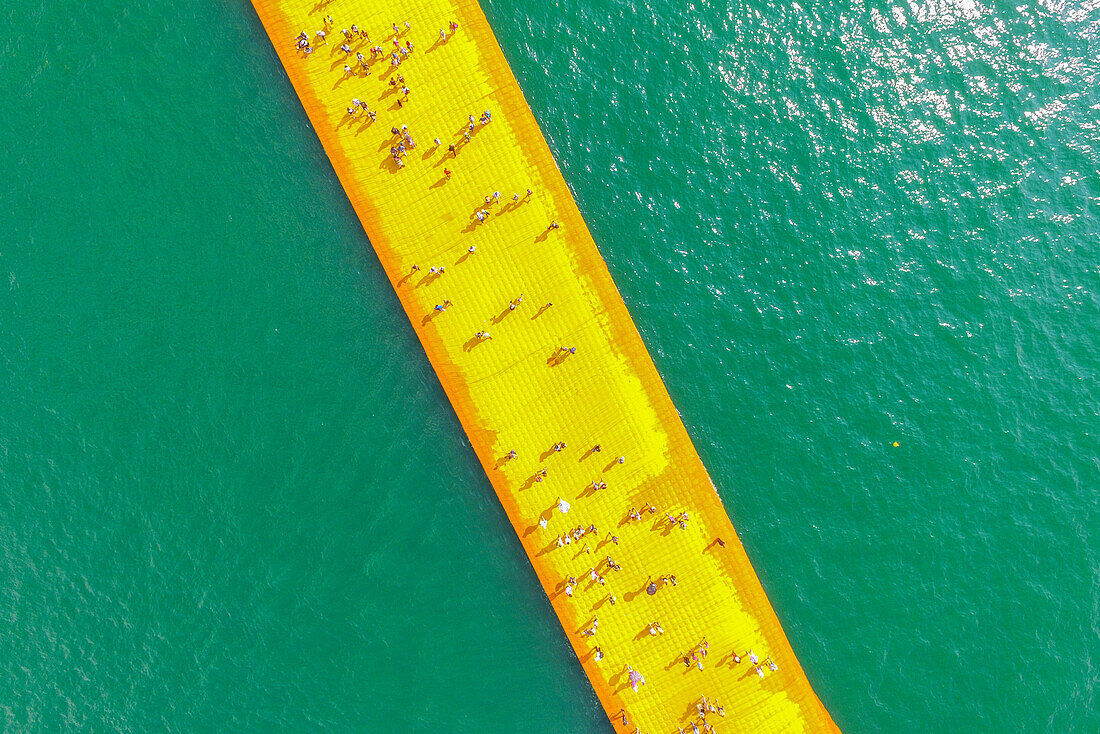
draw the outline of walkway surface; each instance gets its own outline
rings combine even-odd
[[[772,732],[837,731],[802,671],[711,483],[478,4],[472,0],[409,0],[399,6],[375,0],[253,0],[285,68],[609,718],[617,731],[656,733],[699,730]],[[342,31],[355,24],[365,35],[347,41]],[[297,48],[296,35],[306,32],[312,53]],[[406,148],[399,167],[390,151],[404,141]],[[349,116],[353,98],[370,107],[374,121],[362,107]],[[405,127],[415,147],[391,131]],[[703,695],[713,709],[698,715]],[[324,40],[316,35],[333,17]],[[395,52],[395,40],[410,53]]]

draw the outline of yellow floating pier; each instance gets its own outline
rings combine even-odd
[[[662,734],[710,726],[717,732],[837,731],[798,662],[479,6],[474,0],[410,0],[397,6],[377,0],[253,0],[303,105],[616,731]],[[311,52],[298,48],[297,35],[305,32]]]

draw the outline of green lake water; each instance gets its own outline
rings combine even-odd
[[[1100,393],[1100,9],[1095,2],[782,3],[492,0],[483,6],[812,683],[844,732],[1100,732]],[[0,218],[0,728],[6,731],[126,731],[607,732],[611,730],[249,4],[13,0],[2,7]]]

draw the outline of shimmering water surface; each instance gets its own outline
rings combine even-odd
[[[493,0],[484,7],[815,688],[845,732],[1100,732],[1100,523],[1097,516],[1100,336],[1100,3],[861,2],[836,4]],[[249,4],[17,0],[4,4],[0,178],[0,711],[5,731],[252,731],[609,732],[609,728]]]

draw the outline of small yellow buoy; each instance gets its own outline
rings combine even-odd
[[[893,447],[898,447],[900,446],[899,442],[895,442],[897,441],[893,442]]]

